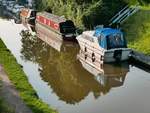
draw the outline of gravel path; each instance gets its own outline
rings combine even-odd
[[[2,85],[0,93],[0,97],[1,95],[11,107],[14,108],[15,112],[16,113],[32,113],[32,111],[27,107],[19,96],[19,94],[17,90],[15,89],[13,85],[4,71],[2,66],[0,64],[0,77],[2,81]]]

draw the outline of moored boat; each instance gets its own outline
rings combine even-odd
[[[63,43],[63,41],[60,35],[57,34],[52,31],[49,30],[44,28],[42,25],[38,24],[37,26],[36,24],[36,29],[37,37],[44,41],[45,42],[56,50],[60,52],[61,51],[61,47]]]
[[[108,28],[97,27],[95,30],[91,31],[86,31],[84,32],[80,35],[77,38],[78,41],[81,49],[80,52],[84,53],[86,59],[86,56],[90,56],[93,62],[97,61],[101,62],[103,61],[107,63],[112,62],[128,60],[131,50],[130,48],[127,48],[127,44],[123,34],[120,30],[116,29]]]
[[[74,23],[70,20],[68,20],[62,16],[63,17],[60,17],[56,15],[46,12],[39,12],[38,14],[37,12],[36,21],[36,25],[40,24],[41,25],[48,29],[49,30],[53,31],[60,35],[62,35],[64,39],[70,40],[75,39],[76,28],[75,27]]]
[[[24,24],[28,24],[35,25],[36,13],[36,11],[34,9],[24,8],[21,10],[20,16],[21,22]]]

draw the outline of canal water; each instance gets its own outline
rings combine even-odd
[[[134,65],[129,64],[126,62],[119,64],[105,64],[101,72],[99,72],[89,65],[82,60],[77,58],[77,56],[79,53],[79,47],[77,43],[67,42],[62,41],[58,36],[52,33],[47,34],[43,32],[39,31],[38,33],[38,37],[33,37],[20,31],[27,29],[23,25],[15,24],[13,20],[0,19],[0,37],[16,58],[19,64],[23,65],[23,69],[27,76],[31,84],[36,91],[38,95],[41,99],[52,107],[56,109],[61,113],[150,113],[150,74],[148,70],[144,70]],[[47,43],[43,42],[46,41]]]

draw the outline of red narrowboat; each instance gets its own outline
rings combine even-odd
[[[70,20],[68,20],[62,16],[61,17],[47,12],[39,12],[41,13],[37,13],[36,18],[36,25],[40,24],[41,25],[45,27],[45,28],[53,31],[61,35],[62,35],[63,38],[68,40],[69,39],[75,39],[76,29],[74,23]]]

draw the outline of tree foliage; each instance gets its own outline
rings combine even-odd
[[[102,24],[103,24],[107,25],[110,18],[113,16],[121,9],[126,5],[128,4],[131,5],[139,3],[142,4],[148,4],[150,1],[150,0],[35,0],[37,4],[37,9],[40,11],[46,10],[47,11],[52,11],[52,13],[62,16],[63,15],[67,18],[73,20],[77,26],[81,27],[92,28],[97,25]]]

